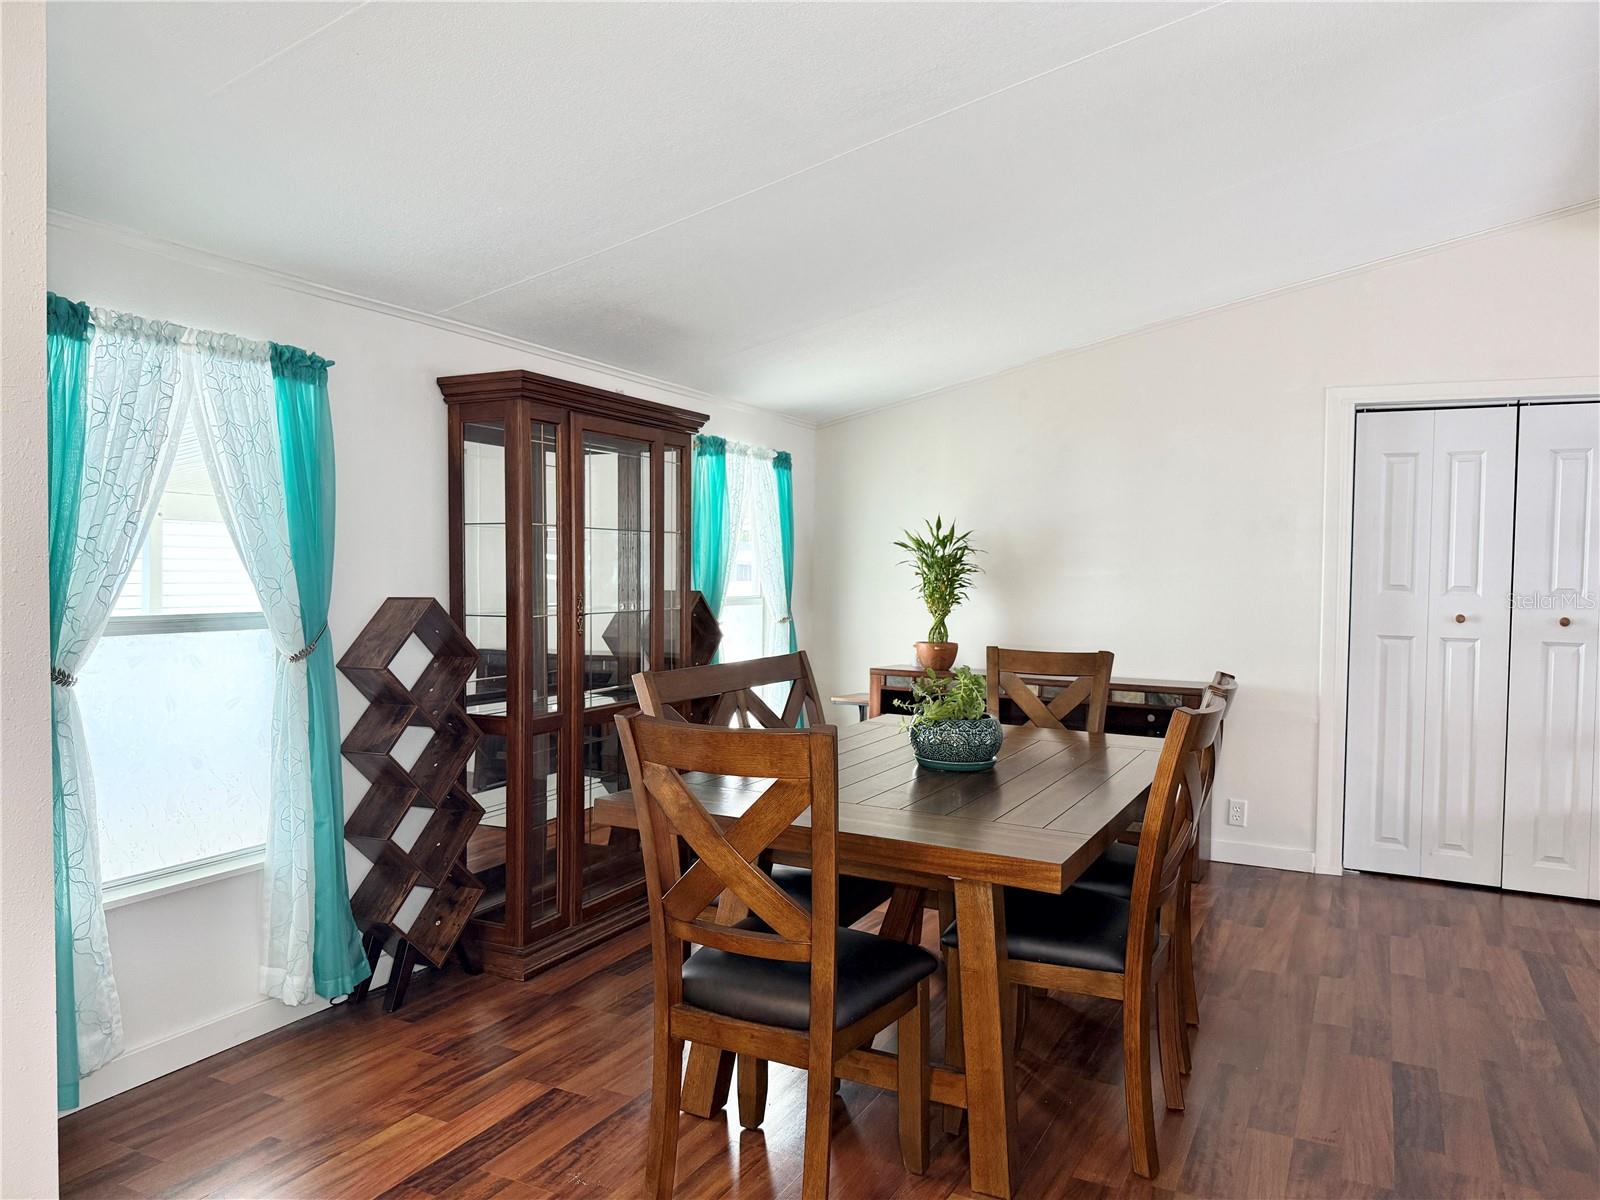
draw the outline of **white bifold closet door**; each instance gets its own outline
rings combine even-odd
[[[1504,836],[1504,887],[1567,896],[1600,898],[1600,819],[1596,815],[1597,663],[1600,654],[1600,403],[1527,405],[1521,416]]]
[[[1351,868],[1483,884],[1500,883],[1510,635],[1509,610],[1518,413],[1511,407],[1366,412],[1358,416],[1352,574],[1344,861]]]

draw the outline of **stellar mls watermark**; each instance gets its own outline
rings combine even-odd
[[[1523,611],[1592,611],[1600,607],[1600,597],[1591,592],[1585,592],[1574,589],[1559,589],[1551,591],[1510,592],[1506,595],[1509,609]]]

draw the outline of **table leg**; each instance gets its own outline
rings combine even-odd
[[[1013,1055],[1015,1011],[1003,992],[1006,969],[1006,940],[1003,889],[993,884],[959,880],[955,884],[957,922],[960,936],[959,964],[968,1105],[969,1150],[972,1191],[1010,1199],[1018,1163]]]

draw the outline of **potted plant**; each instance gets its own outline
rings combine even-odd
[[[946,671],[954,664],[959,645],[948,640],[947,618],[954,607],[965,598],[972,579],[980,570],[975,561],[978,550],[970,544],[971,531],[958,533],[955,525],[945,526],[937,515],[935,521],[926,524],[926,534],[918,534],[908,530],[895,545],[912,555],[904,562],[914,568],[916,576],[915,590],[919,592],[932,620],[927,640],[914,643],[917,665],[927,670]]]
[[[924,677],[912,681],[912,701],[897,700],[896,705],[913,715],[905,722],[919,763],[932,769],[971,771],[993,766],[1003,739],[1002,727],[994,715],[986,713],[986,679],[963,665],[948,676],[940,676],[931,671]]]

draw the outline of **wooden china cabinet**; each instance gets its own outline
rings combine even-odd
[[[636,671],[683,666],[688,638],[690,440],[707,416],[520,370],[439,378],[449,417],[450,609],[482,657],[462,701],[485,735],[466,770],[466,786],[486,812],[468,847],[468,866],[488,888],[468,929],[490,972],[519,980],[645,918],[643,870],[636,833],[607,826],[593,816],[595,798],[628,787],[613,717],[636,705],[630,679]]]

